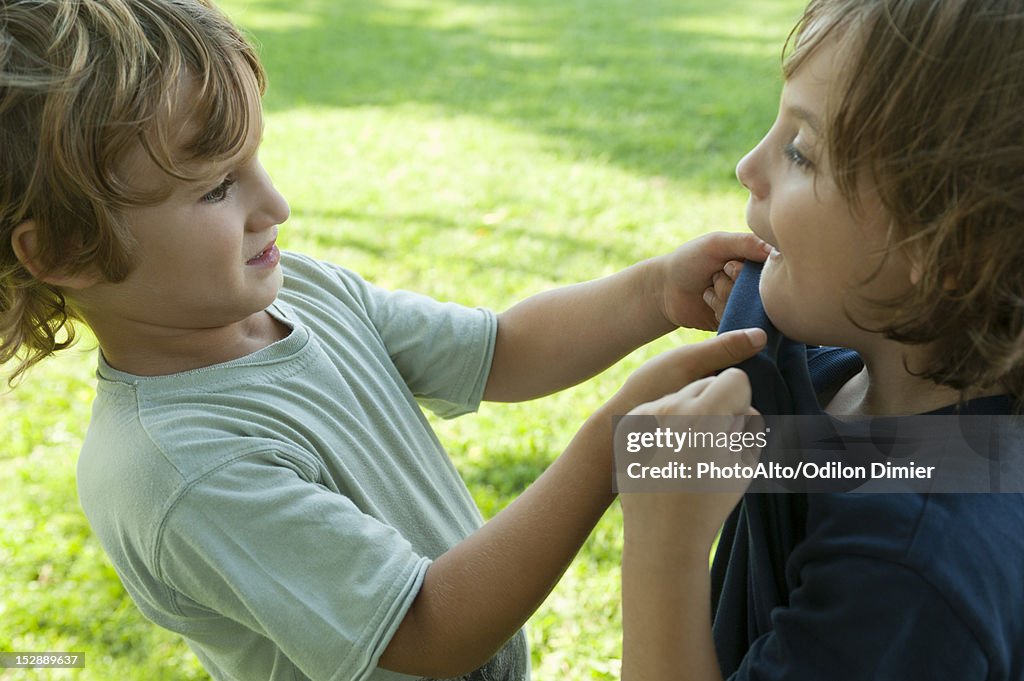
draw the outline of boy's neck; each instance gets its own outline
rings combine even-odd
[[[226,362],[250,355],[289,335],[290,329],[266,311],[262,311],[234,324],[220,328],[187,330],[145,329],[138,333],[126,334],[123,329],[107,334],[102,324],[95,326],[90,323],[107,363],[113,368],[126,373],[142,376],[158,376],[174,374]]]
[[[862,349],[858,350],[864,362],[864,368],[839,388],[824,407],[825,412],[836,415],[865,416],[869,415],[890,416],[922,414],[955,404],[962,399],[960,392],[947,386],[939,385],[928,379],[911,374],[906,367],[915,367],[922,353],[921,348],[907,349],[894,343],[897,349],[890,347],[873,352]],[[988,394],[998,394],[997,390]]]

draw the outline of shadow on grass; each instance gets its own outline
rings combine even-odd
[[[269,69],[268,112],[299,107],[390,107],[413,104],[438,107],[439,115],[476,115],[545,135],[554,150],[571,157],[600,158],[639,173],[685,180],[705,189],[735,186],[734,163],[771,121],[777,99],[780,45],[799,4],[789,1],[701,0],[685,4],[662,1],[606,3],[601,12],[590,10],[585,2],[549,3],[544,0],[433,2],[419,0],[255,0],[249,4],[255,20],[252,27]]]
[[[357,251],[376,260],[411,264],[417,252],[437,263],[458,263],[474,271],[511,273],[517,276],[550,278],[552,263],[562,263],[581,257],[625,265],[639,260],[646,255],[639,246],[630,247],[604,238],[598,233],[589,238],[566,232],[547,232],[518,225],[477,226],[464,224],[455,219],[446,219],[432,213],[394,213],[385,211],[329,210],[302,209],[299,214],[304,222],[303,237],[314,240],[319,248]],[[511,258],[507,248],[511,244],[516,250],[516,256]],[[338,223],[348,225],[347,229],[337,229]],[[531,249],[539,257],[529,257]]]

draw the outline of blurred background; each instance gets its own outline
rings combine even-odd
[[[352,268],[383,287],[415,289],[438,298],[500,310],[536,291],[600,276],[668,250],[708,230],[743,230],[746,193],[734,178],[735,163],[769,128],[779,99],[781,46],[804,5],[802,0],[398,0],[227,0],[219,3],[257,42],[269,75],[262,161],[291,205],[291,219],[281,227],[279,244]],[[75,348],[35,368],[14,392],[0,391],[0,651],[83,651],[86,670],[0,670],[0,679],[170,680],[209,679],[182,640],[147,623],[130,602],[84,520],[75,493],[74,469],[94,390],[95,344],[87,334]],[[648,356],[705,334],[681,331],[637,352],[591,382],[559,395],[520,405],[484,405],[479,414],[434,425],[487,518],[523,490],[566,445],[579,425]],[[621,648],[619,597],[621,518],[616,504],[606,515],[555,591],[528,624],[535,680],[618,679]]]

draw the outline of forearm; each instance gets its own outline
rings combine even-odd
[[[491,401],[518,401],[538,397],[578,384],[603,370],[635,349],[677,328],[665,318],[661,283],[663,260],[656,258],[638,264],[605,278],[548,291],[528,298],[499,315],[495,354],[483,399]]]
[[[622,567],[623,629],[623,681],[721,681],[722,677],[712,637],[710,597],[710,579],[707,554],[699,551],[687,553],[678,537],[637,536],[649,528],[627,528]]]
[[[483,664],[520,628],[548,594],[612,500],[611,416],[599,415],[590,420],[565,451],[528,490],[474,534],[438,558],[428,570],[421,590],[381,659],[380,666],[393,671],[442,678],[468,673]]]
[[[765,260],[769,247],[751,234],[713,233],[694,239],[669,254],[647,260],[614,275],[583,284],[557,289],[530,298],[500,314],[495,352],[484,398],[493,401],[516,401],[529,399],[560,390],[589,378],[638,347],[681,326],[710,330],[717,327],[717,317],[724,309],[734,274],[743,259]]]
[[[688,492],[680,490],[660,492],[631,490],[621,496],[624,524],[624,545],[622,575],[623,613],[623,681],[666,681],[672,679],[692,681],[721,681],[721,672],[712,635],[710,557],[715,537],[744,494],[745,488],[719,491]],[[719,414],[743,419],[756,414],[750,405],[751,393],[749,380],[743,371],[733,368],[694,382],[677,392],[638,406],[631,414],[658,417],[689,414],[696,430],[706,430],[706,415],[716,420]],[[691,448],[687,453],[690,465],[710,457],[723,463],[736,458],[731,451],[713,448]],[[766,339],[762,332],[744,332],[751,341],[751,351]],[[716,340],[731,340],[729,333],[718,336]]]

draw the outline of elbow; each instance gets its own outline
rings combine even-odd
[[[409,611],[378,661],[378,666],[389,671],[421,677],[443,679],[468,675],[485,665],[500,648],[484,645],[474,637],[461,637],[444,626],[429,626],[416,617],[415,607]]]
[[[486,664],[491,658],[491,654],[474,655],[462,650],[429,649],[429,645],[424,645],[420,654],[392,654],[390,645],[378,662],[379,667],[386,670],[418,677],[441,679],[462,677],[470,674]]]
[[[464,676],[468,676],[486,664],[490,658],[486,657],[478,661],[470,662],[461,662],[453,660],[449,663],[438,662],[438,664],[423,667],[421,671],[412,672],[415,675],[421,675],[427,678],[439,679],[460,678]]]

